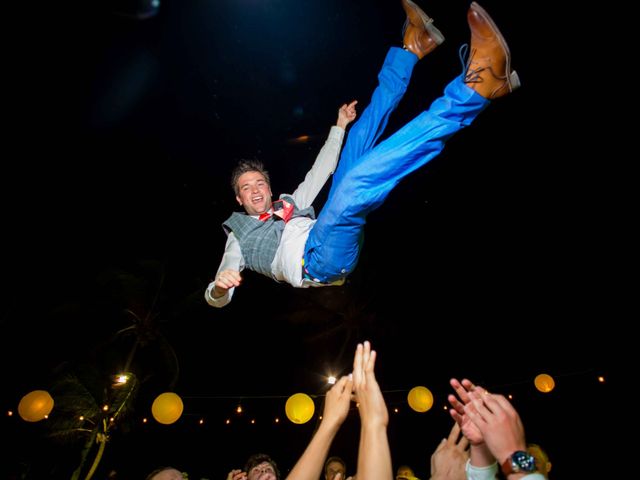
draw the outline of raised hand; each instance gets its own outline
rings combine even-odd
[[[434,452],[431,457],[431,480],[466,480],[466,474],[465,469],[466,463],[469,458],[469,440],[464,436],[460,435],[461,431],[460,427],[456,421],[453,425],[448,438],[442,440]]]
[[[357,99],[348,104],[343,104],[340,108],[338,114],[338,119],[336,125],[341,128],[346,129],[347,125],[353,121],[357,117],[356,109]]]
[[[323,421],[338,427],[343,423],[347,416],[350,408],[353,383],[352,379],[348,376],[344,376],[338,382],[337,381],[327,393],[325,398],[323,414]]]
[[[246,480],[247,478],[247,473],[239,469],[234,469],[229,472],[229,473],[227,477],[227,480]]]
[[[523,424],[517,412],[509,401],[502,395],[489,394],[477,388],[469,393],[470,401],[464,406],[465,413],[471,421],[480,431],[489,450],[501,465],[515,450],[526,450],[526,444]]]
[[[482,444],[484,440],[481,432],[477,426],[473,423],[465,413],[464,406],[471,401],[470,393],[476,389],[472,382],[466,379],[461,382],[454,378],[449,381],[459,398],[452,394],[448,395],[448,400],[453,409],[449,410],[452,417],[460,427],[462,432],[466,438],[470,441],[472,445],[478,445]]]
[[[363,344],[358,344],[354,358],[353,369],[353,386],[361,420],[361,426],[357,473],[358,477],[370,480],[390,480],[393,476],[390,451],[387,437],[388,411],[382,393],[375,377],[374,370],[376,358],[376,352],[371,349],[371,344],[367,341]]]
[[[354,358],[353,373],[353,386],[355,398],[359,405],[359,410],[362,426],[380,426],[387,427],[389,418],[386,405],[382,393],[375,377],[374,370],[376,356],[376,352],[372,350],[369,342],[365,340],[364,344],[358,344]]]

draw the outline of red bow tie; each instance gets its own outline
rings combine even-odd
[[[272,216],[276,216],[285,221],[285,223],[289,221],[293,214],[294,206],[290,203],[284,200],[278,200],[273,202],[272,207],[269,211],[261,214],[258,219],[261,221],[265,221]]]

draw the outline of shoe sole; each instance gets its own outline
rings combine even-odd
[[[425,12],[411,0],[404,0],[420,17],[426,30],[437,45],[441,45],[445,39],[444,35],[433,24],[433,19],[428,16]]]
[[[495,32],[499,42],[506,54],[506,65],[507,77],[507,81],[510,91],[512,91],[520,87],[521,83],[518,75],[516,71],[511,69],[511,56],[509,48],[504,38],[499,29],[488,13],[477,2],[472,2],[471,7],[481,15],[491,26],[491,27]],[[410,2],[410,0],[405,1]]]

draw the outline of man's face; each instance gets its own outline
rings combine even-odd
[[[345,480],[345,470],[342,464],[336,461],[337,462],[332,462],[327,465],[325,472],[325,480],[333,480],[338,473],[342,473],[342,479]]]
[[[269,185],[265,178],[261,173],[254,171],[250,171],[241,175],[238,180],[238,193],[236,199],[240,205],[244,207],[246,212],[250,215],[259,215],[269,210],[271,206],[272,193]]]
[[[276,480],[276,476],[275,471],[273,467],[269,462],[265,461],[254,467],[247,473],[247,480]]]

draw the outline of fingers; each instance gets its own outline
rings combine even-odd
[[[336,384],[329,390],[331,391],[335,390],[339,397],[343,401],[348,402],[354,398],[352,393],[353,389],[353,383],[351,375],[340,377]]]
[[[365,341],[363,347],[363,370],[367,370],[371,355],[371,345],[369,341]]]
[[[242,470],[238,469],[234,469],[229,472],[229,473],[227,477],[227,480],[239,480],[247,477],[246,476],[246,475]]]
[[[371,349],[371,345],[369,341],[365,341],[364,348],[364,369],[366,374],[372,374],[374,370],[377,355],[376,351]]]
[[[516,413],[516,412],[512,404],[502,395],[489,395],[501,409],[510,414]]]
[[[464,413],[464,406],[453,394],[449,394],[447,398],[449,402],[453,409],[461,415],[465,414]]]
[[[454,445],[456,442],[459,436],[460,432],[460,427],[458,423],[456,421],[453,426],[451,430],[447,439],[447,443]]]
[[[463,435],[457,445],[457,447],[460,451],[464,451],[468,448],[470,443],[469,439],[465,436]]]
[[[363,369],[362,371],[364,349],[363,345],[359,343],[356,348],[356,352],[354,356],[353,371],[352,376],[353,374],[353,382],[355,387],[359,386],[363,380]]]
[[[459,425],[463,424],[462,423],[463,418],[461,414],[454,410],[449,410],[450,414],[454,421]]]
[[[474,415],[481,421],[486,423],[492,414],[492,410],[489,409],[486,402],[489,399],[490,395],[481,395],[475,392],[470,393],[471,398],[471,402],[465,405],[465,413],[473,420],[476,425],[480,426],[477,422],[472,415]]]
[[[216,286],[227,289],[238,286],[242,283],[242,278],[239,272],[231,270],[225,270],[219,274],[218,278],[216,281]]]
[[[456,422],[453,426],[447,439],[446,443],[456,448],[461,451],[465,451],[469,444],[469,440],[463,435],[460,437],[461,429],[460,423]]]
[[[462,383],[462,385],[467,391],[471,391],[475,389],[476,387],[471,381],[467,379],[463,379],[461,383]]]
[[[462,383],[453,377],[450,381],[450,384],[462,402],[465,404],[469,403],[470,399],[468,393],[473,390],[473,385],[469,381],[465,379]]]

